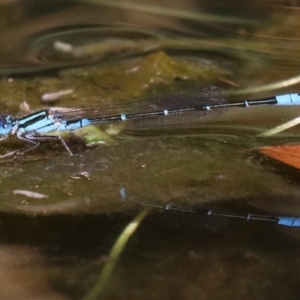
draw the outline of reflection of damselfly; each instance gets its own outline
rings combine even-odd
[[[24,140],[33,144],[34,146],[26,151],[32,150],[37,147],[40,141],[51,139],[59,139],[70,154],[72,154],[69,148],[61,137],[48,135],[51,132],[72,131],[89,125],[107,122],[120,122],[129,121],[133,119],[154,118],[163,124],[169,118],[176,118],[181,119],[184,115],[184,122],[188,123],[191,118],[196,119],[201,123],[216,117],[221,112],[226,108],[235,107],[246,107],[262,105],[300,105],[300,94],[287,94],[263,99],[259,99],[234,103],[227,103],[225,96],[222,90],[213,86],[201,89],[197,92],[179,92],[154,97],[128,104],[116,104],[112,106],[101,106],[76,109],[71,109],[53,108],[41,110],[21,118],[14,118],[9,115],[0,115],[0,134],[4,139],[10,135],[17,135],[18,138]]]
[[[178,207],[167,204],[168,205],[162,205],[145,202],[140,201],[130,197],[127,197],[125,188],[120,188],[120,194],[122,201],[130,201],[142,206],[149,207],[155,209],[162,209],[166,211],[169,211],[185,213],[192,213],[205,216],[215,216],[227,218],[232,218],[241,219],[249,221],[259,221],[275,223],[279,225],[291,227],[300,227],[300,216],[284,215],[271,215],[248,213],[241,213],[210,210],[200,210]]]

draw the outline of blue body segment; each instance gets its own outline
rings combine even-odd
[[[278,103],[276,104],[279,105],[285,106],[294,105],[300,105],[300,95],[295,93],[293,94],[288,94],[280,95],[275,97]]]
[[[56,121],[47,110],[43,110],[31,114],[19,119],[12,119],[11,126],[12,124],[12,130],[18,134],[18,132],[25,133],[30,133],[34,132],[39,134],[43,134],[48,132],[55,131],[57,130],[58,124]]]
[[[27,125],[23,128],[24,132],[35,132],[41,134],[47,133],[48,132],[57,131],[59,128],[56,123],[52,120],[48,119],[44,120],[40,120],[34,123],[30,124]],[[65,130],[63,127],[60,129]]]
[[[91,125],[92,123],[87,119],[85,118],[80,120],[72,122],[62,122],[61,127],[60,125],[59,130],[74,130]]]
[[[278,226],[279,225],[281,225],[293,227],[300,227],[300,217],[292,216],[279,216]]]

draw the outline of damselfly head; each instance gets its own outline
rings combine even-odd
[[[12,120],[11,116],[7,115],[1,115],[0,118],[0,135],[2,136],[6,136],[11,132],[12,128]]]

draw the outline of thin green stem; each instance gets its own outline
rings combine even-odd
[[[99,299],[105,288],[106,287],[118,260],[126,245],[126,244],[146,216],[148,215],[149,211],[147,208],[138,214],[126,227],[116,241],[109,255],[108,261],[104,267],[95,286],[92,289],[82,300],[92,300]]]

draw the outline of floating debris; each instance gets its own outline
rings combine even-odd
[[[69,90],[60,91],[56,92],[43,94],[41,98],[44,103],[50,103],[58,101],[61,98],[65,96],[73,93],[74,91],[73,89],[69,89]]]
[[[71,179],[75,180],[82,179],[82,178],[87,180],[91,180],[90,174],[87,172],[79,172],[81,173],[73,174],[71,175],[70,178]]]
[[[47,198],[50,196],[43,194],[39,193],[25,190],[14,190],[13,193],[15,195],[23,195],[30,198],[42,199],[43,198]]]
[[[64,53],[68,53],[66,54],[73,53],[74,49],[74,46],[71,44],[59,41],[54,41],[53,46],[54,49],[59,52]]]

